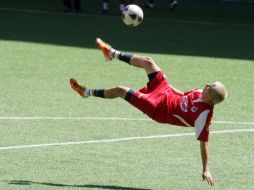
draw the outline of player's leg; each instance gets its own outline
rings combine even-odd
[[[169,7],[170,5],[170,10],[175,10],[176,6],[178,5],[178,1],[176,0],[169,0],[170,4]]]
[[[126,97],[127,93],[132,89],[128,88],[130,87],[119,86],[115,87],[104,89],[104,98],[111,99],[117,98],[119,97],[125,99],[126,99]]]
[[[88,88],[79,84],[78,83],[76,79],[70,79],[70,84],[73,90],[74,90],[81,96],[85,98],[92,96],[103,98],[110,99],[118,98],[119,97],[127,100],[128,99],[130,95],[126,95],[129,93],[133,93],[131,89],[127,87],[121,86],[114,87],[105,89],[94,89]]]
[[[148,75],[149,74],[154,73],[159,71],[161,70],[159,67],[152,58],[144,56],[133,55],[124,53],[114,49],[115,48],[110,48],[112,47],[101,40],[102,39],[97,38],[96,41],[97,46],[101,49],[105,56],[107,60],[111,60],[114,58],[116,58],[133,66],[141,68],[144,68]]]
[[[81,0],[73,0],[73,6],[76,12],[79,12],[81,9]]]
[[[63,0],[64,6],[64,11],[66,12],[70,12],[72,9],[72,5],[71,0]]]
[[[149,74],[160,71],[161,70],[160,68],[155,62],[152,58],[144,56],[132,55],[132,57],[130,59],[129,64],[136,67],[143,68],[144,68],[147,74]],[[124,57],[124,54],[123,55]]]
[[[155,0],[147,0],[149,1],[145,4],[145,8],[149,9],[153,9],[154,7]]]
[[[108,14],[109,6],[109,0],[103,0],[102,6],[102,10],[101,10],[100,14],[105,14],[103,15]]]
[[[124,0],[119,0],[119,8],[120,14],[121,14],[126,4]]]
[[[76,79],[70,79],[70,83],[72,88],[81,96],[85,98],[86,97],[92,96],[109,99],[112,99],[120,97],[124,99],[132,105],[136,107],[138,109],[145,113],[149,116],[152,117],[156,104],[155,104],[148,98],[142,95],[140,92],[136,91],[136,92],[129,88],[128,87],[120,86],[115,87],[106,89],[90,89],[86,87],[79,85]]]

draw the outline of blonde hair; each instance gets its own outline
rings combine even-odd
[[[215,82],[212,88],[212,93],[213,95],[212,100],[213,104],[217,104],[225,100],[227,96],[227,91],[224,85],[220,82]]]

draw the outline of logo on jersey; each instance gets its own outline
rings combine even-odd
[[[192,112],[195,112],[199,109],[197,107],[193,106],[191,109]]]
[[[183,100],[180,104],[181,110],[184,112],[188,112],[188,98],[189,97],[185,96],[184,95]]]

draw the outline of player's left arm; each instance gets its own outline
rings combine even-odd
[[[206,180],[207,181],[209,185],[214,185],[215,181],[212,176],[209,170],[208,159],[208,142],[204,141],[200,141],[200,147],[202,162],[203,166],[203,170],[202,174],[203,180]]]

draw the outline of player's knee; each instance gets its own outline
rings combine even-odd
[[[155,64],[155,60],[154,62],[153,58],[149,57],[144,57],[144,60],[145,64],[150,65],[151,65]]]
[[[159,67],[151,57],[145,57],[144,60],[145,65],[146,69],[148,72],[148,73],[158,71],[161,69]]]

